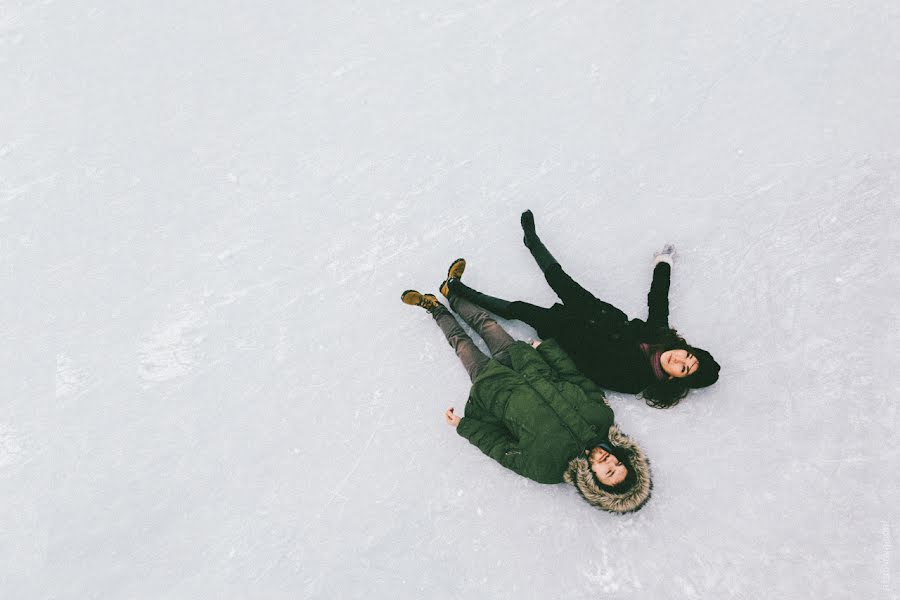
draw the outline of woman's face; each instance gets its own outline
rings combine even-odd
[[[698,359],[686,350],[679,349],[663,352],[660,356],[660,362],[663,369],[669,376],[669,378],[681,378],[689,376],[696,372],[699,367],[699,363]]]
[[[600,482],[608,486],[614,486],[622,482],[626,477],[628,472],[626,467],[613,455],[599,447],[594,447],[590,453],[589,462],[594,473]]]

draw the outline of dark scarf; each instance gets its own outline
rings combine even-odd
[[[666,381],[669,377],[662,368],[660,359],[662,352],[658,350],[651,352],[650,349],[649,344],[641,343],[640,346],[645,356],[649,360],[650,366],[655,378],[659,381]]]

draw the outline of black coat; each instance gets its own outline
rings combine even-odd
[[[668,296],[671,268],[667,263],[661,262],[655,267],[650,291],[648,295],[648,320],[629,319],[623,311],[594,297],[568,276],[558,264],[548,268],[545,274],[548,282],[564,302],[543,311],[539,318],[529,318],[525,315],[516,316],[535,326],[542,338],[555,338],[583,373],[600,386],[611,390],[628,393],[637,393],[645,389],[655,378],[648,359],[640,347],[641,343],[653,344],[659,341],[668,329]]]

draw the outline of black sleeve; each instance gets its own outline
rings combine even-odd
[[[654,269],[651,287],[647,297],[648,301],[648,316],[647,323],[652,329],[663,328],[668,328],[668,323],[669,307],[668,296],[670,285],[671,266],[665,262],[659,262]]]

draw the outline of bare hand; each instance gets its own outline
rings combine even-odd
[[[450,426],[457,427],[462,419],[454,414],[454,408],[450,406],[445,413],[445,417],[447,424],[452,425]]]

